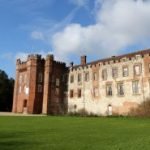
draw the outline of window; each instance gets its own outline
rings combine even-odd
[[[42,91],[42,85],[39,84],[38,87],[38,93],[41,93]]]
[[[42,82],[43,80],[43,76],[41,72],[40,72],[38,76],[38,82]]]
[[[73,90],[70,90],[70,98],[73,98],[74,95]]]
[[[56,86],[59,86],[60,85],[60,81],[59,78],[56,78]]]
[[[56,88],[55,94],[58,95],[59,95],[59,88]]]
[[[141,73],[141,65],[134,65],[134,75],[140,75]]]
[[[122,74],[123,72],[123,77],[127,77],[128,75],[128,67],[126,66],[124,68],[123,66],[123,71]]]
[[[70,77],[70,83],[73,83],[74,81],[74,76],[72,74]]]
[[[99,95],[98,88],[97,87],[93,89],[93,93],[94,97],[98,97]]]
[[[117,91],[119,96],[123,96],[124,94],[124,90],[123,83],[118,83],[117,86]]]
[[[112,96],[112,84],[107,84],[106,87],[106,95],[108,96]]]
[[[138,94],[139,92],[139,81],[137,80],[138,81],[134,81],[133,80],[132,85],[133,94]]]
[[[102,71],[102,78],[103,80],[107,80],[107,70],[105,69],[103,70]]]
[[[81,79],[81,74],[79,72],[78,77],[78,82],[81,82],[82,78]]]
[[[81,98],[81,89],[78,89],[78,98]]]
[[[118,69],[116,68],[112,68],[112,76],[113,78],[117,78],[118,76]]]
[[[93,79],[94,81],[97,80],[97,72],[94,72],[93,75]]]
[[[85,81],[89,81],[89,72],[86,72],[85,75]]]
[[[22,75],[20,75],[19,78],[19,84],[23,83],[22,82]]]
[[[148,67],[149,73],[150,71],[150,64],[149,62]]]

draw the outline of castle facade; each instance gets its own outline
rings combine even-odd
[[[146,99],[150,97],[150,49],[136,52],[119,56],[115,56],[105,59],[103,59],[87,63],[86,60],[86,56],[81,56],[81,61],[80,65],[75,65],[74,66],[72,62],[68,68],[65,63],[59,62],[54,59],[53,55],[49,55],[44,59],[39,55],[29,55],[25,63],[18,59],[16,65],[16,78],[14,92],[13,108],[13,112],[18,113],[30,113],[37,114],[41,113],[46,114],[55,114],[78,113],[85,111],[89,114],[104,115],[110,115],[114,114],[125,115],[133,108],[137,107],[141,102],[146,101]]]

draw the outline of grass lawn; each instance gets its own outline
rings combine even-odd
[[[71,117],[40,117],[42,116],[36,117],[26,117],[0,116],[0,150],[150,150],[150,119],[125,118],[109,118]]]

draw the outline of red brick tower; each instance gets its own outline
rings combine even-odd
[[[16,69],[16,78],[14,92],[13,108],[13,112],[22,113],[41,113],[42,109],[43,96],[43,92],[44,68],[44,60],[40,58],[42,57],[39,55],[29,55],[27,61],[23,62],[22,63],[20,59],[17,60]]]
[[[49,55],[46,57],[45,66],[44,84],[44,89],[43,104],[43,108],[42,113],[47,114],[61,114],[65,113],[66,109],[66,105],[65,94],[64,94],[67,81],[65,81],[65,77],[67,74],[67,68],[65,64],[66,63],[63,63],[55,61],[53,55]]]

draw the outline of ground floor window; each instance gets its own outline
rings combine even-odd
[[[117,91],[119,96],[123,96],[124,94],[124,88],[123,83],[118,83],[117,86]]]
[[[112,84],[107,84],[106,87],[106,96],[112,96]]]
[[[133,94],[139,94],[139,81],[137,80],[132,82],[132,86]]]

